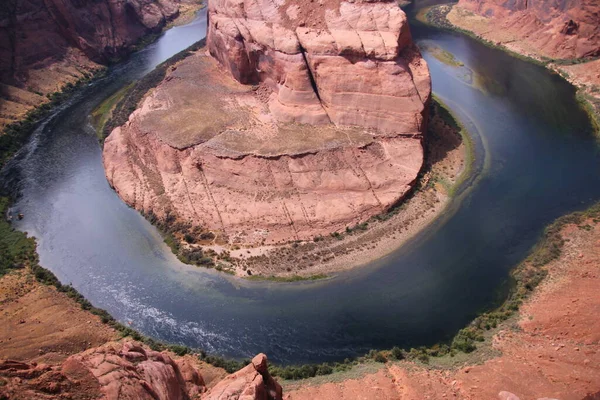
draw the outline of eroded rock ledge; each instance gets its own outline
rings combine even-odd
[[[207,47],[173,67],[161,84],[147,96],[125,125],[114,130],[105,142],[104,162],[109,182],[126,202],[139,210],[155,213],[161,219],[168,215],[212,231],[230,243],[253,244],[302,240],[336,231],[365,220],[397,203],[410,190],[423,163],[422,137],[430,94],[430,80],[427,67],[411,39],[405,15],[394,2],[269,2],[268,1],[210,1]]]

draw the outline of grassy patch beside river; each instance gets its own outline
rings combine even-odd
[[[460,67],[464,66],[464,63],[457,59],[455,57],[453,54],[432,43],[424,42],[420,46],[421,50],[427,51],[437,59],[446,65],[454,67]]]
[[[106,123],[111,119],[113,111],[118,103],[122,100],[134,84],[133,82],[118,91],[106,99],[92,111],[91,116],[93,125],[97,133],[99,140],[103,141],[104,138],[103,134]]]
[[[442,181],[450,197],[454,197],[456,195],[457,189],[461,187],[464,182],[472,176],[475,162],[475,145],[469,132],[456,116],[452,114],[449,107],[438,97],[433,94],[433,101],[432,112],[433,116],[437,115],[452,130],[460,135],[464,149],[464,166],[458,178],[453,182]]]
[[[0,277],[13,269],[24,268],[27,263],[31,261],[35,253],[35,240],[28,238],[23,233],[14,229],[6,218],[7,213],[9,206],[9,199],[6,197],[0,197],[0,215],[2,216],[0,220]]]

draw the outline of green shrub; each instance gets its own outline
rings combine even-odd
[[[404,354],[402,349],[396,346],[391,349],[391,355],[394,359],[399,360],[405,359],[404,358]]]
[[[381,363],[383,363],[387,362],[387,359],[382,352],[377,352],[374,357],[374,361]]]
[[[166,348],[170,351],[174,353],[179,356],[183,356],[189,353],[190,352],[190,348],[186,346],[180,345],[174,344],[176,345],[170,345]]]

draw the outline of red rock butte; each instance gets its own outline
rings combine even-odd
[[[147,95],[125,125],[114,130],[105,142],[104,163],[108,180],[122,198],[134,207],[163,217],[169,213],[182,220],[223,235],[231,242],[249,245],[308,239],[343,229],[385,211],[402,199],[414,184],[423,163],[423,140],[431,89],[428,67],[412,41],[405,13],[393,2],[213,0],[209,1],[209,27],[206,47],[171,68],[163,82]]]

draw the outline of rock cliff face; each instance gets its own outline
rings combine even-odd
[[[288,0],[279,6],[267,1],[216,0],[209,3],[210,22],[208,44],[209,52],[242,83],[265,83],[274,93],[269,100],[269,108],[279,121],[320,124],[355,125],[394,134],[403,133],[413,134],[421,132],[423,104],[429,96],[430,86],[427,70],[412,42],[405,15],[394,2],[342,2],[338,1],[300,2]]]
[[[81,0],[77,1],[59,0],[7,0],[0,15],[0,78],[3,82],[26,79],[28,69],[39,63],[60,60],[74,49],[80,50],[88,58],[96,62],[104,62],[113,57],[119,56],[144,35],[161,29],[168,19],[176,15],[178,11],[177,0],[132,0],[128,1],[112,0]]]
[[[0,10],[0,127],[19,119],[30,109],[47,101],[45,95],[60,90],[66,83],[73,83],[88,73],[95,70],[112,58],[121,56],[131,50],[132,45],[145,35],[160,31],[168,20],[177,15],[179,0],[24,0],[3,0]]]
[[[538,54],[544,57],[566,59],[600,56],[600,2],[593,0],[460,0],[457,6],[486,18],[489,25],[486,32],[475,31],[495,41],[519,41],[521,46],[525,53]],[[501,36],[515,36],[504,40]]]
[[[404,196],[414,182],[423,162],[422,138],[430,92],[430,80],[427,66],[412,42],[405,15],[394,2],[296,1],[280,2],[215,0],[209,3],[208,53],[201,51],[178,64],[121,127],[114,130],[105,143],[104,160],[108,180],[125,201],[139,210],[152,211],[163,219],[167,215],[217,233],[233,243],[252,244],[308,239],[353,225],[389,208]]]

